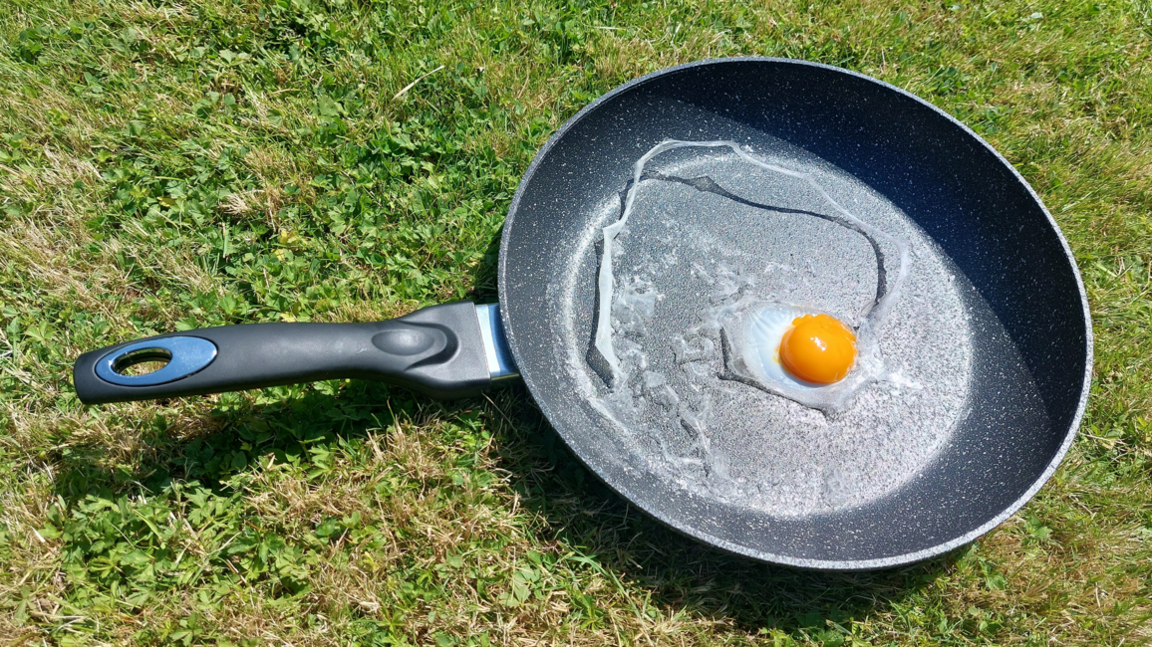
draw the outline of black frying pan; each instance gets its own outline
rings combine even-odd
[[[79,398],[86,404],[200,394],[334,378],[381,378],[440,398],[469,395],[518,372],[547,418],[579,458],[614,490],[665,524],[711,545],[767,562],[834,570],[874,569],[918,561],[962,545],[994,527],[1023,505],[1053,473],[1073,439],[1087,400],[1091,371],[1091,328],[1085,293],[1072,256],[1052,217],[1020,175],[981,138],[935,107],[891,85],[830,66],[781,59],[728,59],[687,64],[650,74],[606,94],[572,118],[544,146],[524,176],[505,223],[499,266],[500,308],[462,303],[435,306],[393,321],[367,324],[259,324],[174,333],[85,353],[76,361],[74,379]],[[862,388],[843,412],[823,414],[726,375],[734,348],[715,318],[730,316],[736,295],[781,296],[837,312],[850,322],[893,285],[895,248],[847,227],[829,199],[910,244],[910,277],[878,341],[896,377]],[[630,375],[613,374],[593,347],[604,227],[619,219],[638,158],[665,140],[736,140],[748,153],[814,180],[807,183],[744,165],[723,147],[676,150],[651,159],[640,177],[633,220],[618,239],[614,259],[620,355],[632,354]],[[125,367],[150,358],[169,362],[163,369],[141,376],[124,374]]]

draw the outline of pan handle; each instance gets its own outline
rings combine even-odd
[[[75,361],[73,375],[76,392],[82,403],[92,404],[198,395],[332,379],[353,378],[378,380],[397,384],[436,398],[466,397],[477,394],[495,381],[517,375],[505,345],[496,306],[460,302],[429,307],[394,320],[371,323],[326,324],[320,323],[279,323],[226,326],[166,334],[86,352]],[[165,361],[163,368],[141,375],[126,374],[127,367],[146,361]]]

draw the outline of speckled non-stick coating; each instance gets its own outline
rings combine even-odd
[[[610,487],[667,525],[709,544],[763,561],[818,569],[851,570],[882,568],[922,560],[968,542],[997,525],[1025,503],[1051,475],[1070,446],[1085,406],[1091,374],[1091,327],[1084,290],[1072,256],[1053,219],[1021,176],[985,142],[950,116],[902,90],[858,74],[823,65],[780,59],[727,59],[689,64],[651,74],[610,92],[577,114],[552,137],[530,166],[513,201],[503,234],[499,273],[501,311],[508,340],[524,380],[543,412],[574,453]],[[972,359],[964,413],[944,432],[942,445],[911,474],[907,461],[869,463],[870,473],[855,478],[900,484],[851,498],[849,506],[829,509],[792,503],[786,514],[770,505],[737,505],[654,467],[637,449],[639,441],[609,424],[572,371],[572,330],[589,335],[597,292],[576,277],[594,276],[598,255],[588,253],[589,231],[604,225],[605,205],[619,200],[636,160],[661,140],[741,139],[736,131],[763,133],[758,143],[778,141],[782,150],[796,151],[859,183],[863,202],[881,198],[926,236],[963,281]],[[771,451],[789,453],[786,463],[833,471],[828,453],[804,455],[799,444],[775,443]],[[907,440],[907,436],[862,433],[872,451]],[[748,415],[745,452],[755,452],[763,421]],[[1005,373],[1003,356],[1019,356],[1022,371]]]

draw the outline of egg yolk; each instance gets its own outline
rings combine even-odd
[[[832,384],[844,378],[854,365],[856,354],[856,338],[850,329],[833,317],[824,314],[801,316],[793,320],[792,326],[782,337],[779,352],[781,362],[788,373],[801,380],[817,384]]]

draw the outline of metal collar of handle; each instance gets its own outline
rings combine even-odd
[[[490,376],[494,382],[519,377],[519,373],[507,344],[501,321],[498,304],[476,304],[476,312],[479,323]]]

